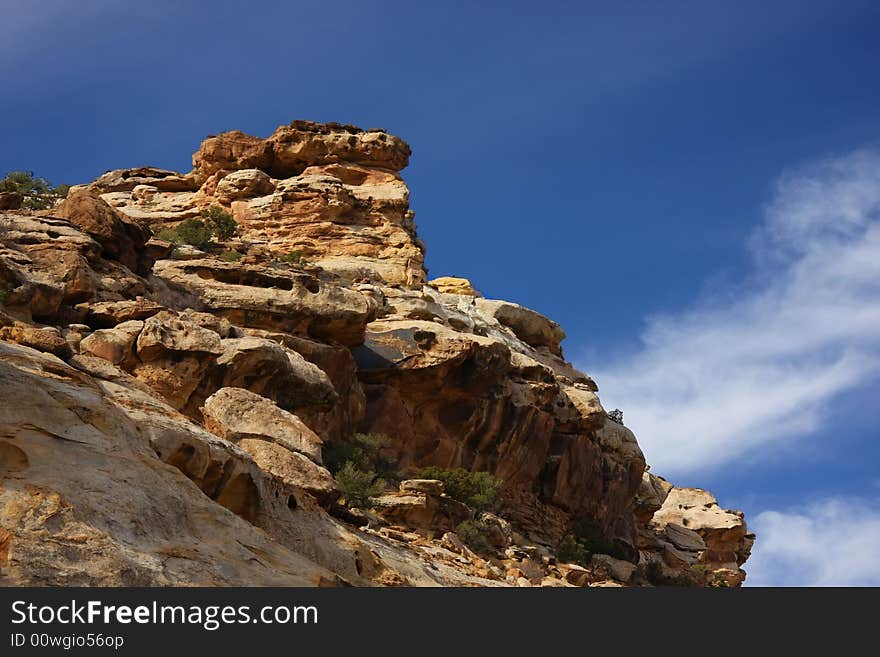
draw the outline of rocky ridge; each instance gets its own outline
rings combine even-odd
[[[446,277],[429,281],[402,171],[409,161],[408,144],[380,130],[296,121],[263,139],[232,131],[207,138],[193,156],[193,170],[185,174],[148,167],[113,171],[73,189],[59,207],[38,214],[9,207],[0,214],[0,465],[0,585],[512,585],[519,586],[740,585],[753,539],[740,512],[722,510],[707,491],[675,487],[649,471],[633,432],[607,417],[592,379],[563,360],[561,326],[517,303],[484,298],[468,280]],[[324,460],[327,447],[346,442],[357,432],[387,435],[384,453],[406,473],[428,465],[491,473],[504,483],[492,513],[477,510],[448,495],[440,481],[409,478],[373,497],[373,509],[348,509]],[[205,249],[171,244],[159,235],[217,206],[235,218],[237,235]],[[463,522],[480,522],[487,544],[475,552],[456,532]],[[586,551],[577,564],[561,558],[559,548],[574,530]]]

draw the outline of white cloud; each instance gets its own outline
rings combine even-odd
[[[754,257],[754,273],[746,284],[680,314],[651,318],[638,351],[626,359],[594,369],[606,408],[623,408],[627,425],[634,429],[650,463],[661,473],[676,476],[723,464],[735,457],[786,442],[820,428],[836,395],[871,384],[880,374],[880,153],[864,150],[788,173],[778,181],[774,197],[765,209],[765,220],[748,244]]]
[[[750,527],[758,536],[752,555],[745,566],[748,573],[746,584],[753,586],[880,586],[880,561],[878,549],[880,542],[880,500],[860,498],[827,498],[801,509],[762,512],[750,520]]]

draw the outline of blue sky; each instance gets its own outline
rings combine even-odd
[[[880,219],[880,5],[874,2],[545,2],[541,3],[239,2],[6,0],[0,30],[0,171],[28,168],[57,182],[84,182],[111,168],[149,164],[184,170],[203,136],[232,128],[263,135],[295,117],[384,127],[410,141],[415,155],[405,173],[432,275],[466,275],[488,296],[517,300],[559,320],[568,332],[566,355],[597,378],[606,407],[621,406],[656,470],[681,484],[710,488],[724,506],[743,508],[759,533],[750,582],[787,584],[880,583],[880,571],[867,555],[880,538],[878,312],[876,225]],[[817,548],[851,536],[837,560],[854,565],[833,570]]]

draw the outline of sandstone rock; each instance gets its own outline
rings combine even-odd
[[[182,352],[219,355],[223,352],[219,335],[215,332],[188,321],[180,319],[174,313],[163,311],[144,320],[136,345],[138,358],[143,361],[150,361],[161,357],[168,352]]]
[[[13,325],[0,327],[0,340],[10,341],[64,358],[71,355],[71,347],[56,328],[52,327],[37,328],[18,322]]]
[[[123,218],[103,200],[84,189],[73,189],[54,211],[56,215],[67,219],[75,226],[92,237],[101,244],[105,257],[117,260],[134,272],[143,274],[149,272],[152,262],[143,258],[142,250],[149,237],[149,232],[134,222]]]
[[[13,210],[17,210],[21,208],[24,200],[24,198],[20,193],[14,192],[0,192],[0,210],[4,211]]]
[[[455,294],[473,297],[481,296],[473,287],[470,281],[465,278],[451,277],[448,276],[435,278],[427,284],[441,292],[449,294]]]
[[[294,415],[285,411],[264,397],[240,388],[222,388],[207,399],[203,409],[206,429],[227,440],[237,443],[249,438],[265,440],[276,443],[287,450],[299,452],[318,464],[322,463],[321,451],[322,439],[315,434]]]
[[[193,191],[196,187],[194,179],[190,176],[184,176],[176,172],[150,167],[139,167],[141,168],[123,169],[109,171],[91,183],[88,187],[99,192],[111,192],[132,191],[137,187],[146,185],[165,192]],[[77,191],[76,187],[70,191]]]
[[[80,304],[84,311],[86,324],[93,328],[111,328],[121,323],[134,320],[143,320],[153,316],[165,308],[162,305],[141,297],[131,300],[110,301]]]
[[[233,515],[200,492],[180,473],[159,462],[148,444],[139,439],[138,426],[123,414],[89,378],[55,358],[27,348],[0,342],[0,374],[6,394],[17,403],[0,405],[0,427],[3,473],[0,483],[0,524],[7,532],[0,570],[1,585],[110,585],[148,586],[176,584],[207,585],[314,585],[331,574],[307,558],[275,542],[240,517]]]
[[[672,485],[664,479],[646,471],[642,474],[642,481],[638,490],[635,502],[635,512],[640,522],[645,523],[653,516],[655,512],[661,508],[667,497]]]
[[[144,326],[144,322],[137,320],[130,320],[121,323],[110,329],[101,329],[92,333],[80,342],[80,350],[124,368],[132,368],[136,361],[134,346]]]
[[[533,347],[546,347],[554,354],[561,354],[561,342],[565,337],[565,333],[557,323],[532,310],[511,302],[485,299],[475,299],[476,307],[496,319],[502,324],[508,327],[522,340]]]
[[[706,543],[698,533],[675,523],[669,523],[664,527],[666,536],[677,548],[685,550],[698,551],[706,549]]]
[[[604,554],[596,554],[592,556],[591,565],[595,572],[600,576],[610,577],[620,582],[628,583],[636,570],[636,565]]]
[[[444,493],[444,486],[443,481],[426,479],[409,479],[401,482],[399,488],[402,493],[413,492],[423,493],[426,495],[433,495],[438,496]]]
[[[243,169],[226,174],[217,184],[214,195],[220,200],[227,203],[237,199],[262,196],[273,192],[275,187],[268,175],[258,169]]]
[[[314,496],[323,504],[327,504],[335,500],[339,494],[333,477],[327,470],[301,454],[287,449],[277,442],[272,442],[255,438],[243,438],[238,441],[238,445],[252,456],[254,460],[262,469],[279,478],[287,485],[300,489]],[[299,503],[295,501],[287,501],[291,506]]]
[[[225,318],[237,325],[287,332],[338,342],[347,346],[359,344],[363,339],[365,327],[375,312],[375,307],[366,297],[352,290],[321,282],[313,277],[302,273],[209,260],[196,260],[185,262],[166,260],[157,263],[153,272],[171,287],[191,295],[189,307],[199,306]]]
[[[211,395],[222,388],[244,388],[271,400],[281,408],[290,411],[302,411],[325,412],[331,409],[338,399],[331,381],[321,369],[306,360],[299,354],[271,340],[253,337],[224,339],[221,343],[222,352],[211,364],[189,403],[187,411],[192,417],[198,413],[198,407]]]

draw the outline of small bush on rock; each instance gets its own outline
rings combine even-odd
[[[456,527],[455,532],[466,546],[473,551],[479,554],[485,554],[493,551],[493,547],[489,538],[490,528],[487,524],[480,520],[469,520],[461,523]]]
[[[177,240],[181,243],[190,245],[200,249],[205,249],[210,245],[212,234],[210,227],[203,221],[199,219],[189,219],[182,222],[176,229]]]
[[[613,409],[607,413],[608,419],[620,425],[624,425],[623,416],[623,412],[619,409]]]
[[[22,205],[24,209],[43,210],[54,207],[57,202],[66,197],[69,190],[69,185],[54,186],[44,178],[35,176],[33,172],[27,171],[11,171],[0,182],[0,192],[11,192],[21,194],[24,198]]]
[[[562,563],[572,563],[586,566],[591,556],[585,547],[573,534],[570,533],[565,535],[557,547],[556,556],[558,561]]]
[[[441,480],[444,484],[446,493],[451,497],[475,509],[484,511],[494,509],[497,504],[503,481],[487,472],[472,472],[462,468],[446,469],[433,466],[420,469],[416,475],[420,478]]]
[[[335,475],[337,485],[348,507],[369,508],[373,505],[371,498],[382,493],[386,487],[386,482],[377,476],[375,472],[362,470],[356,467],[353,462],[347,461]]]
[[[278,262],[297,265],[306,263],[303,250],[295,250],[277,258]]]
[[[347,463],[351,463],[355,468],[365,472],[373,471],[379,477],[388,482],[399,482],[402,478],[395,460],[382,452],[390,446],[391,441],[386,435],[373,433],[367,434],[359,433],[354,435],[351,441],[333,443],[325,446],[323,453],[323,460],[328,469],[335,474]]]
[[[236,262],[240,260],[244,255],[234,250],[226,250],[221,253],[218,257],[222,260],[226,262]]]
[[[231,214],[219,206],[213,206],[202,211],[201,215],[205,222],[211,230],[213,234],[218,240],[223,241],[231,239],[237,232],[238,226]]]

